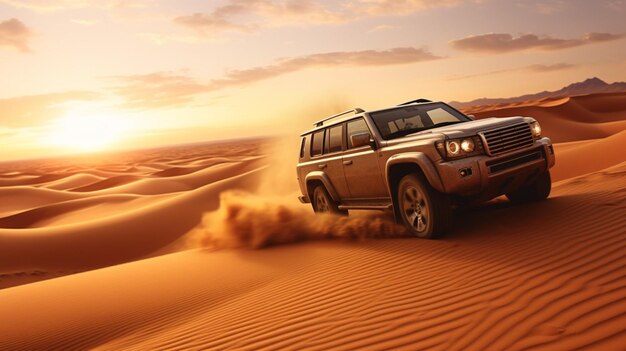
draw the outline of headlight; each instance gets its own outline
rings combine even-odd
[[[473,140],[471,139],[463,139],[461,142],[461,148],[464,152],[469,153],[473,152],[475,148],[475,144]]]
[[[440,155],[445,159],[454,159],[458,158],[478,155],[484,153],[481,140],[479,136],[473,136],[461,139],[450,139],[443,141],[438,141],[435,145]]]
[[[535,122],[531,123],[531,130],[534,137],[537,138],[541,137],[541,128],[538,122]]]
[[[461,151],[461,147],[459,142],[455,140],[450,140],[446,142],[446,148],[448,155],[448,156],[455,157],[460,155]]]

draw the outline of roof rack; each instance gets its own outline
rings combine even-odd
[[[401,103],[396,106],[402,106],[411,104],[416,103],[424,103],[433,102],[430,100],[421,98],[419,99],[418,99],[402,103]]]
[[[365,112],[363,109],[359,108],[353,108],[355,109],[348,110],[331,116],[321,120],[314,123],[314,126],[318,127],[323,125],[323,123],[327,121],[346,114],[353,112],[356,114],[360,113]]]

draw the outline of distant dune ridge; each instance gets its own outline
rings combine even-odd
[[[381,349],[488,350],[575,349],[617,350],[626,345],[626,153],[626,92],[594,93],[589,95],[534,98],[527,100],[463,108],[479,118],[519,115],[532,116],[541,122],[544,133],[557,142],[553,192],[546,202],[514,206],[502,197],[474,208],[457,210],[452,232],[445,239],[430,241],[405,238],[404,230],[385,213],[359,213],[347,217],[315,216],[308,205],[298,204],[294,168],[299,140],[241,140],[144,150],[90,159],[57,159],[0,163],[0,350],[218,350],[302,349],[315,350]]]
[[[485,105],[490,105],[505,104],[528,101],[539,100],[549,98],[567,97],[592,94],[605,93],[626,92],[626,82],[616,82],[609,84],[596,77],[593,77],[581,82],[571,84],[561,89],[554,91],[544,91],[539,93],[531,94],[508,98],[481,98],[466,102],[452,101],[451,105],[458,108],[464,108]]]

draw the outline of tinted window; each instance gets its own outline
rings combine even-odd
[[[327,128],[326,131],[325,135],[324,150],[324,154],[329,153],[329,132]]]
[[[313,134],[312,141],[311,155],[314,156],[322,154],[323,145],[324,137],[324,129]]]
[[[310,135],[305,136],[305,141],[304,150],[305,154],[304,157],[310,157],[311,155],[310,156],[311,143],[312,135],[308,134]]]
[[[357,134],[366,132],[368,133],[370,132],[364,119],[360,118],[349,122],[347,124],[347,130],[348,148],[352,148],[353,147],[351,139],[351,136]]]
[[[304,157],[305,143],[307,137],[303,137],[301,140],[300,152],[300,156],[298,157],[302,158]]]
[[[432,103],[420,105],[400,107],[371,113],[370,115],[379,131],[384,139],[391,139],[435,127],[456,123],[468,122],[468,120],[464,115],[447,105],[440,103]]]
[[[428,116],[433,122],[434,123],[451,122],[458,121],[458,118],[456,117],[450,112],[440,107],[439,108],[435,108],[430,110],[425,111],[428,115]]]
[[[342,150],[342,143],[343,127],[344,126],[341,125],[330,128],[328,133],[326,134],[329,134],[328,142],[329,140],[329,152],[337,152]]]
[[[389,132],[393,133],[397,131],[409,129],[414,128],[423,128],[424,124],[420,116],[416,115],[411,117],[399,119],[395,119],[388,122],[387,125]]]

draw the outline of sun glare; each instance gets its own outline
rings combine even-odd
[[[102,115],[93,115],[69,114],[59,119],[52,127],[50,138],[50,142],[54,145],[80,152],[97,151],[105,149],[120,141],[128,132],[129,126],[125,119],[118,117]]]

